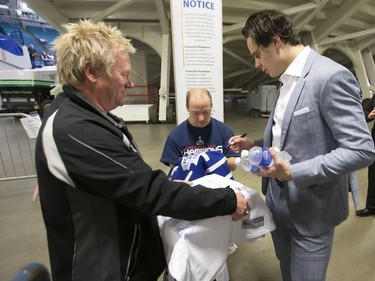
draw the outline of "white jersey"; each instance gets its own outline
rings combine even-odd
[[[193,185],[201,185],[211,188],[229,186],[236,191],[240,191],[247,199],[250,207],[249,215],[237,222],[233,222],[231,216],[220,216],[202,220],[188,221],[160,216],[158,218],[161,235],[168,264],[168,270],[171,277],[179,281],[211,281],[215,279],[218,281],[225,281],[229,280],[226,261],[228,255],[236,249],[233,243],[240,244],[262,240],[266,234],[275,229],[275,226],[271,214],[259,193],[252,189],[247,187],[240,183],[216,174],[205,176],[193,181]]]

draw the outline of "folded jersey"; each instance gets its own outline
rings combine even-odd
[[[175,280],[194,281],[192,280],[207,281],[215,279],[218,281],[227,281],[228,279],[226,259],[231,250],[233,253],[233,243],[240,244],[262,240],[266,234],[275,229],[275,226],[271,214],[259,193],[252,189],[238,182],[216,174],[204,176],[193,181],[193,185],[201,185],[211,188],[216,188],[225,186],[229,186],[236,191],[240,191],[248,201],[250,208],[249,214],[241,220],[236,222],[232,221],[231,216],[220,216],[202,220],[188,221],[161,216],[158,217],[160,231],[168,264],[169,273]]]

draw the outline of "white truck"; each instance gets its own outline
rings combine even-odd
[[[0,45],[0,92],[1,100],[0,104],[3,110],[14,112],[28,112],[37,110],[42,116],[46,107],[50,104],[54,97],[51,92],[56,85],[56,66],[50,66],[31,69],[31,64],[29,54],[26,46],[18,46],[18,52],[14,51],[11,45],[13,39],[7,38],[8,45]],[[22,52],[19,48],[22,47]]]

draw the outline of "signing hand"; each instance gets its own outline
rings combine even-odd
[[[241,135],[237,135],[232,137],[231,137],[228,142],[230,149],[237,153],[241,152],[243,150],[248,150],[255,145],[255,142],[245,137],[241,137]]]

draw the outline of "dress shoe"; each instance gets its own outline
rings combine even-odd
[[[365,209],[358,210],[356,211],[356,215],[360,217],[364,217],[372,215],[375,215],[375,210],[371,210],[367,208],[363,208]]]

